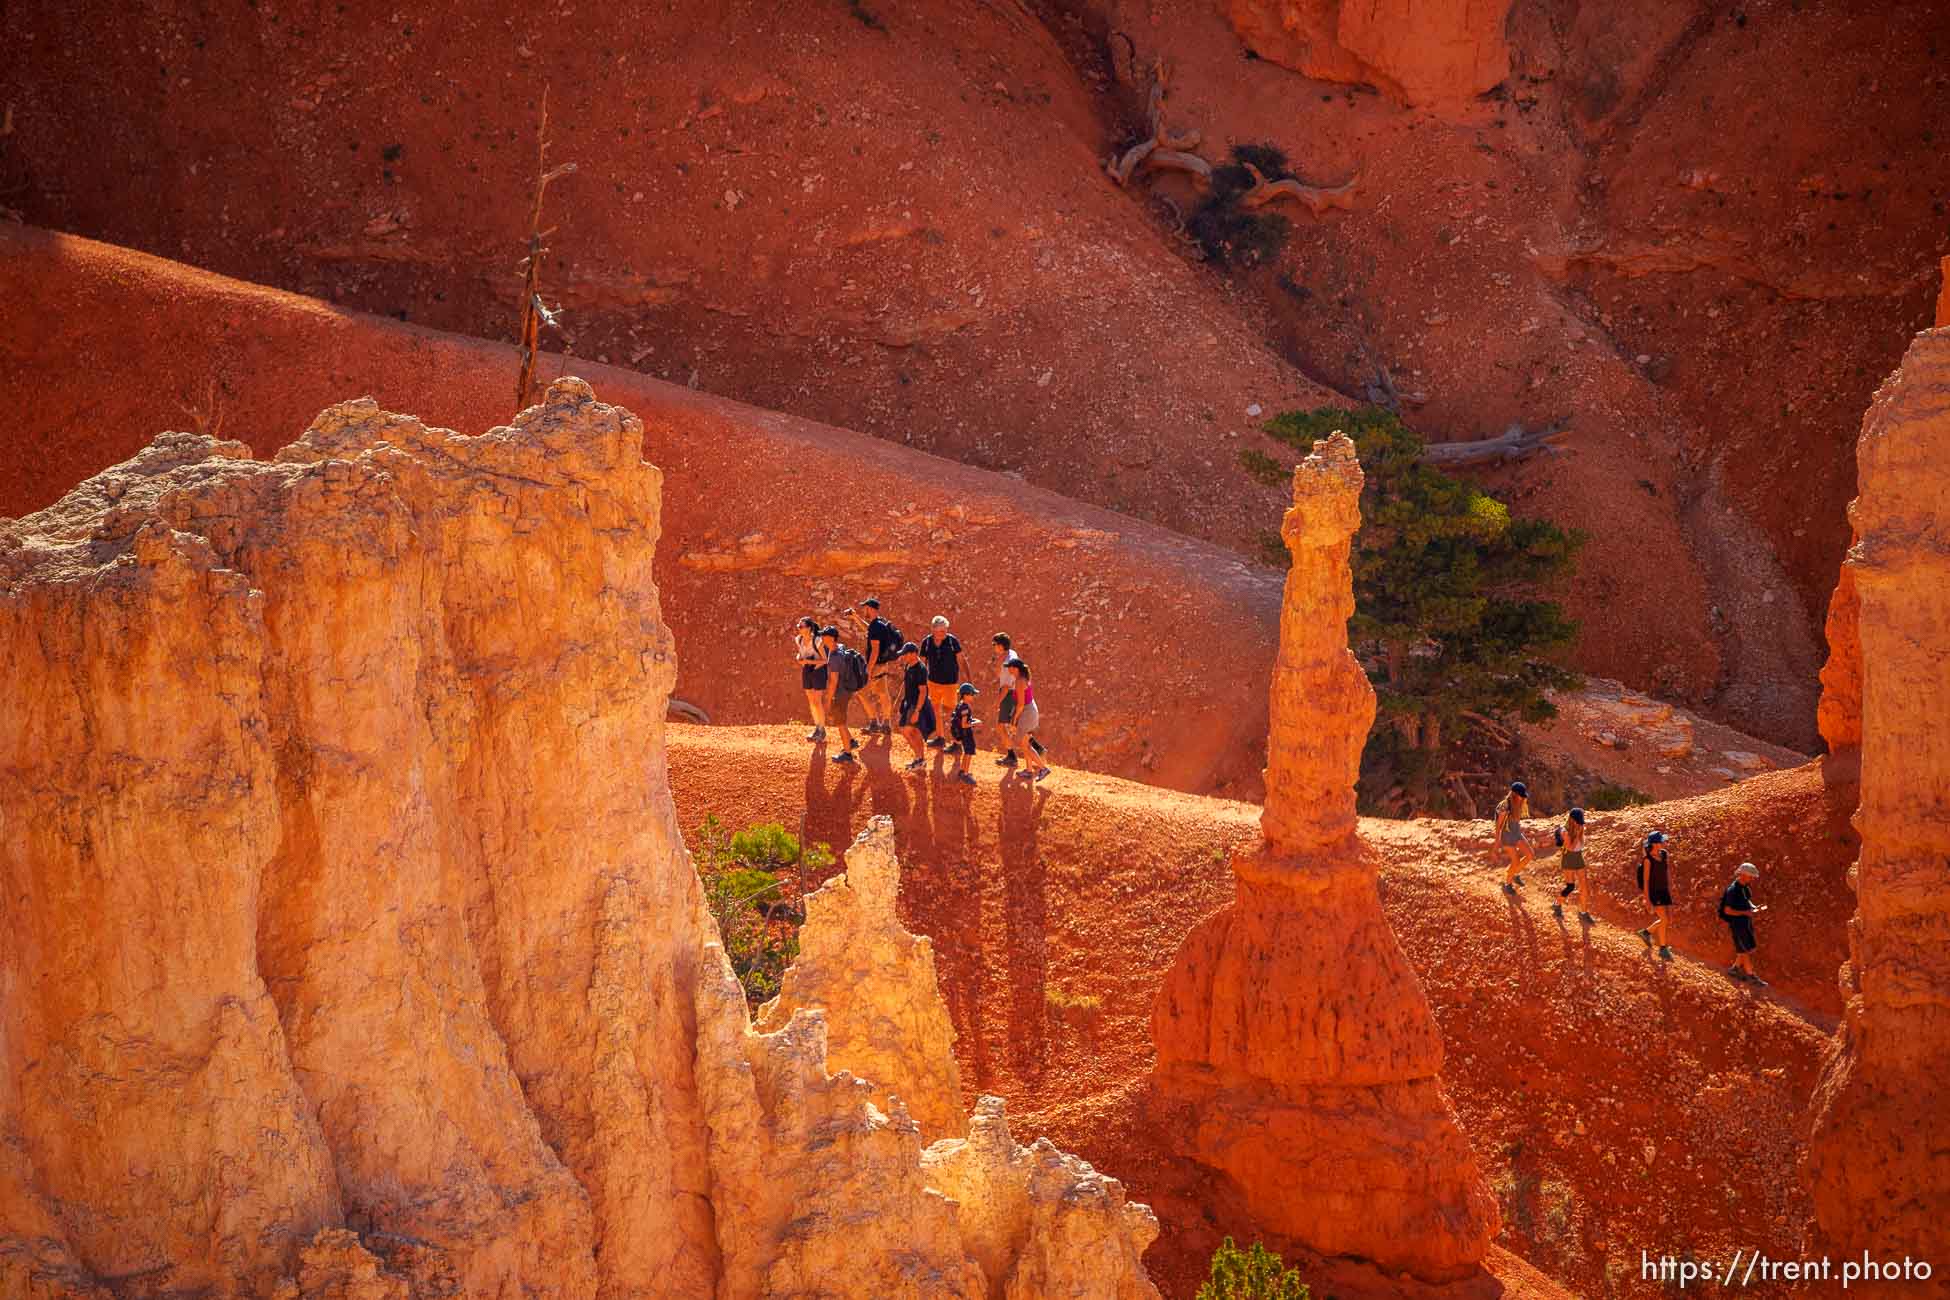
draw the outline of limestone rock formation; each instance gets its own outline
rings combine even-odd
[[[762,1032],[783,1029],[800,1007],[815,1006],[825,1010],[827,1066],[874,1082],[882,1109],[887,1095],[898,1096],[928,1142],[966,1133],[959,1070],[953,1052],[955,1032],[937,983],[932,945],[927,938],[908,933],[895,914],[899,877],[891,817],[873,817],[846,854],[846,872],[806,898],[806,920],[800,931],[800,953],[785,974],[779,996],[763,1007],[757,1024]]]
[[[1258,55],[1316,79],[1373,85],[1409,105],[1454,106],[1490,89],[1509,75],[1510,50],[1505,28],[1512,0],[1226,0],[1226,11],[1243,41]]]
[[[966,1138],[937,1141],[922,1156],[929,1185],[957,1202],[963,1241],[987,1280],[987,1295],[1005,1300],[1050,1300],[1090,1297],[1106,1300],[1158,1300],[1159,1293],[1145,1275],[1139,1256],[1158,1234],[1158,1221],[1147,1206],[1127,1201],[1122,1183],[1098,1173],[1088,1163],[1058,1150],[1046,1137],[1026,1147],[1016,1143],[1009,1130],[1001,1097],[980,1097]]]
[[[642,424],[567,378],[508,426],[466,438],[356,400],[332,407],[270,461],[202,435],[168,434],[40,513],[0,523],[0,662],[11,697],[0,717],[0,1205],[0,1294],[91,1298],[138,1275],[145,1294],[243,1294],[280,1300],[429,1300],[436,1296],[892,1296],[979,1300],[983,1274],[962,1243],[954,1202],[926,1184],[921,1130],[884,1086],[827,1068],[824,1009],[800,1008],[775,1033],[754,1032],[676,828],[664,770],[663,718],[676,664],[652,577],[662,476],[641,460]],[[892,866],[868,855],[849,891],[858,936],[891,919]],[[903,996],[939,1008],[926,941],[885,936]],[[937,1060],[900,1078],[938,1081],[953,1098],[958,1086]],[[922,1014],[918,1041],[944,1057],[950,1040]],[[876,1042],[877,1025],[849,1023],[846,1042]],[[1124,1296],[1115,1270],[1087,1296]]]
[[[1846,561],[1859,607],[1861,802],[1855,820],[1863,841],[1855,876],[1859,908],[1851,927],[1844,1025],[1816,1096],[1809,1165],[1818,1221],[1835,1244],[1850,1251],[1867,1248],[1878,1260],[1904,1253],[1927,1259],[1940,1252],[1950,1204],[1950,1162],[1942,1155],[1941,1117],[1950,1112],[1950,730],[1942,722],[1950,707],[1950,493],[1945,490],[1945,464],[1950,461],[1950,328],[1918,334],[1899,369],[1879,390],[1865,418],[1857,448],[1859,495],[1849,511],[1856,539]]]
[[[1153,1008],[1154,1104],[1188,1156],[1229,1176],[1240,1188],[1260,1227],[1326,1254],[1358,1256],[1435,1281],[1472,1271],[1497,1226],[1497,1214],[1439,1081],[1443,1049],[1424,994],[1382,913],[1372,868],[1364,863],[1356,834],[1353,792],[1360,751],[1375,709],[1373,692],[1347,648],[1345,626],[1353,605],[1348,550],[1359,521],[1360,470],[1352,442],[1340,435],[1319,443],[1293,474],[1295,501],[1282,526],[1294,562],[1287,581],[1280,654],[1272,688],[1267,800],[1259,849],[1235,857],[1236,900],[1187,936]]]

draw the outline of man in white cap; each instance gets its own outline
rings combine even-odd
[[[931,621],[931,632],[918,646],[921,659],[928,667],[928,693],[938,725],[944,726],[959,701],[957,686],[968,676],[966,661],[961,643],[949,630],[949,620],[944,616],[937,615]],[[933,748],[942,748],[947,742],[938,734],[927,743]]]
[[[1757,946],[1754,928],[1754,917],[1765,908],[1754,903],[1748,882],[1759,878],[1761,872],[1753,863],[1744,862],[1737,867],[1733,882],[1724,891],[1719,907],[1719,915],[1730,929],[1734,952],[1734,964],[1727,969],[1730,976],[1764,986],[1768,983],[1754,971],[1753,954]]]

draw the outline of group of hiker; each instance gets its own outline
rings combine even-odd
[[[929,749],[953,755],[953,779],[969,785],[977,784],[971,769],[981,720],[975,716],[975,700],[981,693],[970,670],[967,653],[945,615],[933,616],[928,634],[920,642],[908,641],[883,612],[879,597],[868,597],[840,613],[847,630],[806,615],[792,629],[794,652],[813,725],[806,739],[816,744],[827,744],[829,726],[836,731],[839,751],[831,761],[851,765],[861,744],[847,725],[850,704],[857,695],[868,717],[861,733],[889,738],[898,730],[915,754],[905,769],[918,774],[926,767]],[[1050,775],[1046,749],[1037,736],[1040,720],[1030,667],[1017,652],[1009,635],[998,632],[991,637],[991,669],[1000,699],[996,715],[997,747],[1006,751],[995,761],[1011,775],[1038,782]]]
[[[1641,903],[1649,910],[1651,919],[1636,932],[1663,960],[1673,959],[1667,933],[1673,901],[1672,835],[1656,828],[1647,835],[1640,846],[1636,877]],[[1726,972],[1734,979],[1765,985],[1752,964],[1757,943],[1753,919],[1765,908],[1753,901],[1750,882],[1760,878],[1760,869],[1748,861],[1738,866],[1719,903],[1719,916],[1729,929],[1734,958]],[[1516,780],[1496,808],[1494,827],[1495,845],[1505,864],[1503,891],[1513,896],[1527,884],[1522,873],[1536,861],[1536,852],[1521,823],[1529,813],[1527,784]],[[1551,911],[1562,917],[1566,900],[1576,898],[1580,920],[1589,925],[1597,920],[1586,907],[1592,892],[1587,884],[1585,855],[1586,812],[1574,806],[1553,833],[1554,843],[1561,852],[1562,885]]]

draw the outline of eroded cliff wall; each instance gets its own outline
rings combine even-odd
[[[1256,54],[1318,80],[1372,84],[1404,104],[1438,107],[1454,107],[1504,81],[1510,70],[1510,47],[1505,28],[1512,0],[1226,0],[1225,11],[1243,40]]]
[[[1361,749],[1376,707],[1372,688],[1347,647],[1345,627],[1353,608],[1349,548],[1358,525],[1362,475],[1351,440],[1339,435],[1319,443],[1293,473],[1294,501],[1281,528],[1293,560],[1285,588],[1280,653],[1273,677],[1266,800],[1259,848],[1234,857],[1237,899],[1188,935],[1164,983],[1153,1013],[1155,1106],[1184,1154],[1227,1175],[1239,1186],[1260,1227],[1325,1254],[1352,1255],[1433,1280],[1461,1277],[1474,1269],[1497,1226],[1496,1211],[1439,1080],[1443,1049],[1422,988],[1381,911],[1374,873],[1356,837],[1354,789]]]
[[[1941,1122],[1950,1111],[1950,730],[1943,723],[1950,706],[1950,496],[1944,489],[1944,465],[1950,461],[1950,328],[1920,333],[1866,414],[1857,448],[1860,494],[1849,510],[1855,537],[1843,576],[1858,605],[1861,802],[1855,820],[1863,841],[1854,879],[1858,900],[1843,983],[1849,996],[1842,1031],[1819,1090],[1809,1165],[1820,1226],[1840,1248],[1929,1259],[1941,1249],[1950,1203],[1950,1160],[1942,1155]]]
[[[243,444],[172,433],[33,516],[0,522],[0,664],[16,700],[0,721],[0,1128],[0,1293],[69,1297],[138,1275],[148,1290],[313,1300],[404,1300],[436,1296],[986,1296],[997,1258],[1017,1277],[1074,1219],[1023,1220],[1002,1257],[964,1243],[957,1202],[932,1187],[900,1089],[926,1094],[933,1126],[964,1132],[948,1033],[919,1032],[913,1068],[887,1083],[828,1068],[826,997],[848,1044],[880,1041],[894,1003],[923,1028],[947,1025],[925,943],[891,922],[892,851],[853,900],[891,966],[853,961],[846,997],[819,989],[817,962],[775,1033],[753,1030],[674,823],[664,767],[663,717],[676,663],[650,572],[660,525],[660,472],[641,460],[642,424],[567,378],[508,426],[466,438],[355,400],[328,409],[271,460],[253,460]],[[1119,1189],[1093,1240],[1127,1264],[1074,1294],[1128,1299],[1149,1216]],[[1072,1177],[1045,1197],[1116,1185],[1075,1161]],[[847,1048],[862,1069],[895,1064]]]

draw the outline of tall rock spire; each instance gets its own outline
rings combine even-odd
[[[1374,715],[1375,695],[1348,648],[1345,628],[1353,609],[1349,546],[1358,526],[1362,476],[1352,442],[1340,434],[1318,443],[1294,474],[1294,501],[1281,530],[1294,560],[1285,589],[1279,654],[1271,691],[1271,731],[1261,846],[1234,858],[1237,899],[1186,937],[1153,1009],[1153,1111],[1182,1155],[1228,1176],[1240,1188],[1260,1232],[1439,1282],[1473,1273],[1497,1225],[1497,1212],[1439,1081],[1443,1047],[1424,994],[1381,910],[1373,871],[1358,839],[1354,795],[1360,752]]]

